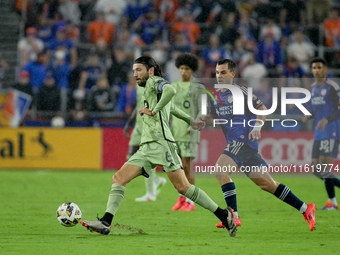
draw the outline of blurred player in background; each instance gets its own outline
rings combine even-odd
[[[129,118],[124,128],[124,136],[130,139],[129,143],[129,149],[127,157],[127,160],[136,152],[138,151],[141,140],[142,133],[143,129],[143,121],[141,116],[136,112],[143,107],[142,102],[142,98],[144,90],[144,87],[137,86],[137,100],[136,107]],[[139,202],[156,201],[158,193],[159,193],[161,188],[167,183],[166,179],[162,177],[158,177],[154,168],[149,177],[150,178],[145,178],[146,192],[144,196],[134,199]],[[129,133],[129,130],[134,121],[135,123],[134,128],[130,138]]]
[[[263,166],[268,166],[261,156],[258,152],[258,141],[261,137],[261,127],[266,119],[266,115],[255,115],[251,113],[248,107],[248,97],[251,96],[254,108],[258,110],[267,110],[261,100],[254,95],[247,95],[247,88],[233,83],[233,79],[236,73],[236,66],[235,62],[229,59],[222,59],[218,61],[216,68],[216,76],[218,84],[227,84],[235,86],[242,91],[244,96],[245,115],[233,115],[233,100],[237,100],[228,88],[220,88],[217,92],[221,99],[222,106],[215,94],[216,105],[209,99],[209,116],[197,118],[204,121],[209,125],[213,125],[213,119],[223,119],[229,121],[221,126],[228,144],[219,158],[216,165],[221,167],[225,166],[229,166],[235,169],[242,167],[258,167],[257,171],[248,171],[244,173],[257,185],[263,190],[268,192],[300,211],[308,222],[312,232],[314,230],[315,222],[315,204],[306,204],[296,197],[287,186],[275,181],[267,171],[263,171]],[[233,209],[234,219],[236,226],[241,226],[241,221],[238,215],[235,185],[228,171],[214,172],[221,186],[227,205]],[[239,123],[249,123],[250,119],[253,128]],[[223,224],[219,223],[215,227],[223,227]],[[235,123],[232,126],[231,122]]]
[[[194,81],[193,74],[198,68],[198,59],[195,55],[188,53],[182,53],[175,59],[175,64],[178,69],[181,76],[181,79],[171,84],[177,91],[172,100],[172,103],[177,107],[195,119],[197,118],[201,110],[200,104],[196,103],[190,103],[190,97],[196,97],[194,99],[197,103],[201,94],[199,89],[194,89],[193,83]],[[196,157],[200,138],[200,132],[196,130],[191,129],[190,125],[178,118],[174,117],[173,116],[171,130],[177,145],[182,161],[184,172],[189,182],[194,185],[195,184],[195,180],[194,176],[191,176],[192,170],[192,160]],[[193,211],[195,208],[194,202],[180,193],[176,204],[172,208],[172,210]],[[199,86],[199,84],[195,84],[195,86]]]
[[[315,119],[315,125],[314,142],[312,152],[312,166],[314,169],[313,173],[324,181],[328,197],[327,205],[320,209],[327,210],[338,210],[338,204],[336,199],[334,186],[340,187],[340,181],[331,171],[331,166],[334,158],[337,158],[339,145],[340,129],[340,88],[338,84],[327,77],[327,63],[325,59],[317,57],[311,60],[311,68],[315,81],[312,85],[311,92],[311,109],[312,115]],[[308,116],[304,115],[302,120],[303,122],[307,121]],[[334,169],[337,166],[333,166]]]
[[[140,148],[115,174],[112,179],[112,187],[109,195],[106,212],[102,218],[94,221],[80,220],[81,224],[91,231],[97,232],[101,234],[107,234],[110,232],[112,220],[124,198],[127,183],[141,175],[148,177],[150,175],[150,171],[158,165],[162,166],[168,177],[179,193],[183,194],[204,208],[210,210],[218,218],[222,221],[228,232],[229,236],[236,236],[236,227],[232,215],[231,208],[222,209],[202,190],[189,183],[182,168],[181,160],[177,152],[177,147],[170,129],[169,124],[170,113],[184,120],[195,129],[201,130],[206,126],[204,122],[195,120],[185,113],[171,104],[171,100],[177,91],[167,81],[163,79],[164,75],[163,71],[153,58],[146,56],[142,56],[134,61],[133,69],[135,78],[138,85],[145,88],[142,100],[144,104],[144,108],[140,109],[139,113],[143,118],[143,130],[141,140]]]

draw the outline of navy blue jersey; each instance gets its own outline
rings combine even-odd
[[[320,120],[328,116],[336,111],[340,107],[339,103],[340,95],[340,89],[339,85],[332,80],[327,78],[324,84],[320,85],[316,85],[316,83],[312,83],[311,94],[311,102],[312,112],[315,118],[315,127]],[[340,119],[333,121],[328,123],[323,131],[317,130],[315,129],[314,140],[334,139],[340,139]]]
[[[244,106],[245,111],[243,115],[233,115],[233,96],[230,90],[223,92],[221,90],[217,90],[222,102],[222,106],[220,103],[216,95],[215,96],[216,105],[213,100],[209,100],[209,114],[216,119],[224,119],[228,121],[226,124],[220,125],[221,126],[225,136],[229,145],[233,140],[240,143],[247,144],[253,148],[258,150],[258,141],[254,142],[248,138],[250,132],[255,124],[255,120],[248,123],[252,126],[247,125],[249,120],[256,119],[256,115],[250,112],[247,103],[248,99],[247,88],[243,86],[239,86],[235,84],[233,85],[240,88],[243,93],[244,97],[245,107]],[[252,94],[252,100],[254,108],[257,109],[263,105],[262,101]]]

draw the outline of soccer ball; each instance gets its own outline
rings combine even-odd
[[[69,202],[61,204],[57,210],[57,219],[61,225],[65,226],[66,227],[72,227],[79,223],[80,220],[82,215],[81,211],[77,204],[76,204],[72,202]]]

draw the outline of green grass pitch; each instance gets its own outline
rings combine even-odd
[[[56,210],[61,203],[71,201],[77,203],[82,211],[83,219],[92,220],[96,218],[97,212],[101,217],[105,210],[113,172],[65,171],[8,171],[2,170],[0,176],[0,254],[135,254],[282,254],[339,254],[340,246],[340,211],[326,211],[316,210],[316,229],[312,232],[300,213],[269,194],[262,191],[246,178],[234,178],[237,189],[238,208],[242,223],[235,238],[230,238],[225,229],[216,229],[215,225],[218,221],[212,213],[198,206],[194,212],[170,211],[177,198],[177,193],[169,182],[162,190],[156,202],[139,203],[134,201],[135,197],[144,195],[144,177],[139,177],[128,184],[125,198],[114,219],[114,223],[118,223],[126,228],[113,227],[109,236],[102,236],[96,233],[91,233],[79,224],[71,228],[61,227],[56,218]],[[317,204],[317,209],[325,205],[327,199],[323,182],[316,178],[281,178],[277,180],[289,186],[294,193],[304,201]],[[206,191],[221,207],[225,207],[225,202],[217,180],[212,178],[197,178],[196,185]],[[159,175],[165,176],[164,172]]]

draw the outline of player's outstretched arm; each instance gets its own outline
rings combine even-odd
[[[174,116],[184,121],[188,124],[190,125],[191,122],[195,120],[189,115],[177,107],[172,103],[171,104],[170,113]]]
[[[200,116],[196,119],[202,121],[206,123],[206,125],[212,126],[214,125],[213,120],[213,116],[210,115],[206,116]]]
[[[161,98],[153,110],[153,112],[157,113],[165,106],[170,102],[172,98],[176,93],[176,91],[174,87],[169,84],[165,84],[163,87],[162,94]]]

